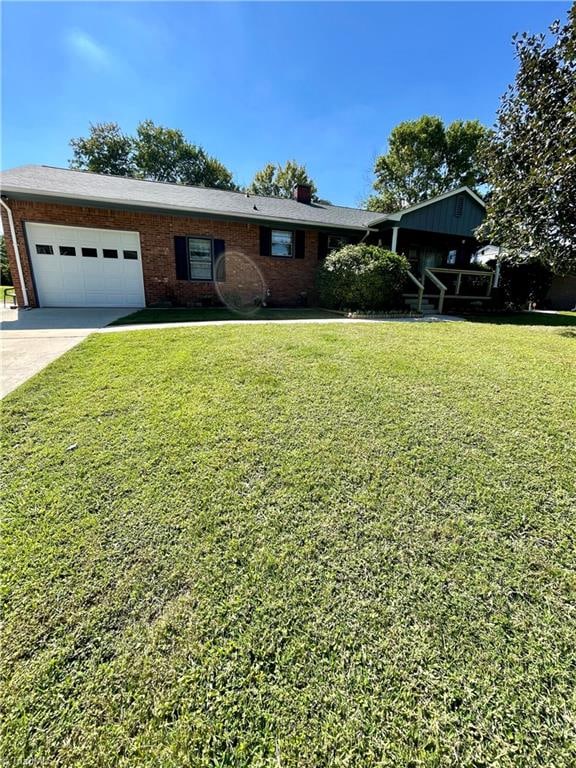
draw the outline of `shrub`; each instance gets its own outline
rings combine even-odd
[[[525,309],[531,301],[541,308],[544,301],[553,277],[552,271],[540,262],[532,261],[516,264],[504,261],[501,265],[500,286],[493,293],[493,304],[494,308],[519,309]]]
[[[401,294],[409,269],[409,263],[405,256],[395,253],[374,245],[359,244],[346,246],[329,254],[319,268],[317,282],[321,305],[329,308],[355,310],[387,310],[401,305]]]
[[[13,285],[6,248],[4,236],[0,235],[0,285]]]

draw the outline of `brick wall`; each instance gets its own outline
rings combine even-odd
[[[31,222],[72,226],[138,231],[140,235],[146,301],[148,305],[167,299],[181,305],[192,305],[201,301],[212,300],[219,302],[220,298],[238,294],[249,295],[252,290],[258,293],[262,290],[267,294],[269,303],[280,305],[298,304],[304,292],[308,294],[308,301],[313,302],[315,273],[318,262],[318,247],[317,232],[306,230],[305,259],[283,259],[259,256],[259,224],[243,223],[127,211],[122,211],[47,203],[12,200],[8,202],[12,210],[30,306],[37,305],[24,233],[24,222]],[[176,280],[174,236],[196,235],[222,239],[226,242],[226,282],[218,285],[219,294],[214,283]],[[11,270],[16,289],[19,306],[24,304],[20,287],[6,213],[2,208],[2,218]]]

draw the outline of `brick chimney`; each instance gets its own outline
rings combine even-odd
[[[311,186],[308,184],[296,184],[293,188],[293,198],[299,202],[307,204],[311,204]]]

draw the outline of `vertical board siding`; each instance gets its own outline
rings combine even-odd
[[[400,227],[408,229],[425,230],[431,232],[438,232],[469,237],[473,236],[474,231],[483,221],[485,217],[484,208],[478,203],[465,191],[456,196],[452,196],[439,201],[402,216]],[[464,199],[461,216],[455,216],[456,206],[456,201],[460,197]]]

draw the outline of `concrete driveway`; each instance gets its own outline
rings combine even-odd
[[[17,310],[1,310],[0,335],[0,397],[3,397],[58,357],[79,343],[92,332],[118,318],[135,311],[124,308],[88,309],[61,309],[42,308],[25,311]]]

